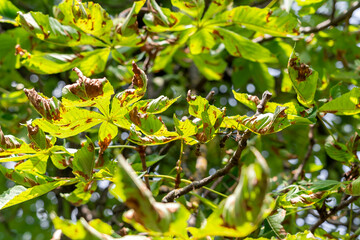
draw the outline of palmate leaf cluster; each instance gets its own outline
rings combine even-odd
[[[51,226],[43,227],[55,239],[64,236],[73,239],[207,239],[230,238],[255,239],[350,239],[359,235],[353,209],[359,205],[360,187],[358,149],[359,133],[357,124],[360,105],[358,49],[356,39],[358,28],[352,25],[336,27],[346,18],[334,10],[329,28],[318,28],[323,16],[315,16],[315,9],[331,7],[327,1],[296,1],[297,10],[286,5],[287,0],[280,3],[272,1],[265,7],[256,1],[239,2],[227,0],[206,1],[202,0],[171,1],[139,0],[131,2],[123,12],[114,9],[111,1],[98,3],[67,0],[42,11],[20,11],[18,1],[0,0],[0,22],[6,30],[0,32],[0,76],[4,77],[0,85],[0,149],[1,192],[0,197],[0,224],[6,218],[29,223],[34,207],[40,223],[49,222]],[[322,223],[328,220],[336,225],[348,227],[347,234],[328,230]],[[23,230],[14,228],[11,220],[2,227],[12,237]],[[299,224],[310,215],[321,223],[310,226]],[[169,196],[175,196],[175,201],[168,201]],[[204,97],[209,90],[216,91]],[[231,98],[226,92],[231,88]],[[263,100],[272,94],[274,98]],[[214,176],[207,184],[201,184]]]

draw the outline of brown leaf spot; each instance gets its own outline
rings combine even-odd
[[[273,12],[274,11],[270,10],[269,11],[266,16],[266,22],[269,22],[269,19]]]
[[[220,31],[214,30],[213,29],[213,34],[219,36],[220,38],[220,39],[224,40],[224,37],[218,32]]]
[[[132,79],[132,82],[133,86],[138,86],[136,87],[142,88],[144,85],[143,79],[141,77],[141,71],[140,69],[136,64],[134,60],[132,63],[134,75]]]
[[[294,57],[290,59],[289,66],[291,67],[298,72],[297,80],[300,82],[306,81],[308,77],[312,74],[312,71],[309,66],[303,63],[300,63],[300,61],[297,62],[298,58],[296,57]]]

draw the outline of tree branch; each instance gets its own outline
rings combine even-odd
[[[360,196],[354,196],[346,200],[344,199],[341,201],[339,205],[331,209],[330,212],[326,213],[325,216],[321,217],[320,218],[310,229],[310,230],[313,234],[315,230],[324,222],[331,216],[335,214],[339,211],[346,207],[350,204],[356,201]]]
[[[242,152],[246,148],[247,142],[251,134],[251,130],[246,129],[242,135],[238,143],[238,146],[232,157],[229,161],[227,165],[222,168],[218,170],[212,175],[198,181],[195,181],[185,187],[179,189],[175,189],[168,193],[162,200],[162,202],[173,202],[177,198],[188,193],[193,190],[198,189],[202,187],[207,185],[212,182],[216,179],[225,175],[229,173],[232,168],[238,165]],[[254,115],[258,115],[264,112],[266,104],[270,99],[272,95],[269,91],[265,91],[260,102],[257,107],[257,111]]]
[[[300,32],[305,34],[318,32],[328,27],[337,25],[344,20],[350,17],[351,17],[352,13],[357,9],[360,8],[360,1],[356,1],[352,3],[350,8],[344,12],[344,13],[337,17],[332,19],[331,18],[324,21],[318,24],[317,26],[313,27],[304,27],[300,28]]]

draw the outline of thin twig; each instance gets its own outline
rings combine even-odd
[[[247,145],[247,141],[251,135],[251,131],[247,129],[242,135],[238,143],[238,146],[232,157],[227,164],[222,168],[218,170],[212,175],[202,179],[203,180],[195,181],[185,187],[179,189],[175,189],[168,193],[162,200],[162,202],[173,202],[177,198],[188,193],[193,190],[198,189],[202,187],[207,185],[217,179],[229,173],[233,167],[237,166],[239,162],[242,152]],[[272,95],[269,91],[265,91],[263,95],[259,105],[257,107],[257,111],[254,115],[258,115],[264,112],[266,104],[270,99]]]
[[[310,230],[313,234],[315,230],[324,222],[331,216],[335,214],[339,211],[346,207],[357,200],[360,196],[354,196],[346,200],[342,200],[339,205],[330,210],[330,212],[326,213],[325,216],[321,217],[320,218],[310,229]]]
[[[293,177],[289,184],[291,184],[297,181],[299,177],[303,172],[304,168],[312,153],[313,147],[315,143],[314,134],[314,128],[315,124],[311,124],[310,127],[308,136],[309,138],[309,143],[307,151],[304,158],[303,159],[302,163],[299,166],[294,172],[295,172]]]
[[[344,11],[344,13],[337,17],[333,19],[328,19],[320,23],[314,27],[304,27],[300,28],[300,32],[305,34],[318,32],[331,26],[337,26],[339,23],[348,18],[351,17],[352,13],[357,9],[360,8],[360,1],[356,1],[352,3],[350,8],[348,10]]]
[[[139,153],[142,165],[142,169],[145,173],[147,171],[146,160],[146,151],[145,153],[146,146],[138,146],[137,150]],[[147,186],[149,190],[150,188],[149,178],[148,177],[144,177],[146,186]]]

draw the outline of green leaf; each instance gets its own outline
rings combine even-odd
[[[319,108],[319,111],[329,113],[333,113],[337,115],[353,115],[359,113],[360,113],[360,88],[356,87],[355,87],[349,92],[344,94],[329,102],[325,104]]]
[[[182,139],[184,139],[186,144],[191,145],[196,144],[199,142],[196,138],[195,136],[198,132],[198,127],[195,123],[188,119],[181,121],[177,119],[175,114],[174,113],[173,119],[176,131]]]
[[[123,215],[123,219],[134,226],[137,230],[141,231],[161,233],[171,236],[171,235],[180,236],[186,238],[187,236],[186,228],[188,219],[190,214],[183,206],[178,203],[172,203],[168,204],[162,203],[157,203],[153,197],[151,191],[146,186],[138,177],[129,164],[123,158],[119,158],[119,166],[115,175],[115,182],[116,186],[110,191],[114,196],[122,200],[131,209]]]
[[[343,95],[349,92],[349,90],[346,85],[343,84],[343,82],[340,82],[334,86],[330,89],[330,95],[332,99],[332,100],[342,96]]]
[[[195,64],[198,68],[201,73],[202,74],[209,80],[221,80],[223,76],[223,72],[224,72],[227,66],[226,62],[223,58],[214,56],[208,53],[204,53],[204,54],[193,55],[189,56],[194,62]]]
[[[75,223],[69,220],[60,218],[54,214],[51,215],[51,216],[55,229],[58,229],[62,231],[62,233],[71,239],[76,240],[81,240],[86,239],[90,236],[87,236],[87,232],[79,220]]]
[[[54,74],[63,72],[71,69],[77,66],[83,71],[85,75],[92,75],[98,73],[103,72],[110,53],[110,48],[102,48],[91,51],[74,54],[69,54],[47,53],[36,52],[32,54],[28,53],[23,55],[21,64],[31,71],[40,74]]]
[[[314,98],[317,86],[318,78],[318,72],[312,69],[308,65],[301,63],[299,57],[294,56],[294,52],[289,60],[288,65],[288,70],[290,78],[293,84],[293,86],[297,94],[297,98],[299,102],[303,105],[307,107],[311,107],[314,102]]]
[[[84,182],[79,182],[76,186],[75,190],[70,193],[65,194],[61,194],[61,196],[65,198],[66,200],[70,202],[75,206],[79,206],[85,204],[90,200],[92,193],[96,190],[97,186],[96,182],[92,181],[86,183]]]
[[[265,233],[268,227],[274,234],[277,237],[281,239],[284,239],[285,237],[284,233],[286,233],[284,228],[281,223],[283,222],[286,216],[286,210],[282,209],[278,209],[276,213],[266,218],[265,227]]]
[[[180,9],[180,11],[184,12],[189,15],[193,17],[195,20],[199,20],[202,16],[205,7],[205,3],[204,0],[183,0],[185,1],[179,0],[171,0],[172,5]]]
[[[85,33],[70,26],[66,26],[61,24],[57,19],[50,17],[39,12],[30,12],[25,14],[20,13],[16,19],[17,22],[26,30],[31,33],[36,37],[42,40],[58,44],[72,47],[73,46],[84,45],[103,46],[107,46],[103,42],[94,37],[90,36]]]
[[[73,173],[78,176],[82,178],[86,181],[90,180],[92,178],[93,170],[95,163],[95,148],[90,138],[87,137],[87,141],[83,143],[81,149],[77,151],[74,155],[74,160],[72,161],[73,169]]]
[[[260,9],[260,8],[245,6],[239,6],[216,16],[212,20],[206,21],[205,26],[212,25],[219,26],[217,27],[236,25],[244,26],[248,29],[275,36],[285,37],[299,34],[299,23],[297,19],[292,15],[278,8],[274,10],[267,8]]]
[[[0,22],[9,23],[14,24],[12,25],[17,25],[17,23],[15,19],[19,10],[11,1],[7,0],[1,0],[0,3]]]
[[[153,65],[152,70],[156,72],[161,70],[165,68],[173,59],[174,54],[178,51],[178,49],[184,45],[186,43],[190,36],[196,32],[196,28],[191,28],[182,32],[177,35],[177,39],[175,43],[171,44],[168,46],[158,54],[154,61]]]
[[[117,136],[118,132],[118,127],[111,123],[107,121],[106,121],[102,123],[99,130],[99,141],[102,142],[109,142]]]
[[[144,4],[145,4],[146,0],[137,0],[136,2],[135,0],[130,11],[127,16],[121,24],[117,28],[117,33],[123,36],[124,37],[129,37],[129,36],[138,34],[139,28],[138,30],[137,20],[137,16],[141,9]]]
[[[230,54],[236,57],[242,57],[249,60],[257,62],[266,63],[277,63],[278,61],[275,56],[267,49],[263,47],[259,44],[252,41],[232,31],[222,28],[218,27],[214,27],[213,34],[219,37],[222,42],[224,43],[225,47]]]
[[[183,13],[179,12],[173,12],[167,8],[163,8],[159,7],[157,3],[153,0],[151,0],[151,4],[157,12],[156,14],[152,13],[148,13],[144,16],[143,20],[146,25],[148,30],[152,32],[157,32],[157,33],[169,31],[183,31],[192,27],[193,21],[190,17]]]
[[[202,28],[190,37],[189,42],[189,46],[191,54],[197,54],[206,53],[210,51],[215,44],[216,43],[212,33],[213,29],[209,28]]]
[[[347,186],[345,190],[345,193],[353,196],[360,196],[360,177],[358,177],[358,178],[354,180],[348,185]]]
[[[233,63],[233,68],[234,70],[232,76],[232,82],[236,88],[244,89],[246,84],[252,79],[257,91],[262,92],[267,90],[274,93],[275,87],[275,81],[274,77],[269,74],[267,65],[263,63],[247,61],[244,59],[237,58]]]
[[[219,0],[215,1],[211,1],[211,2],[208,8],[203,17],[202,22],[204,22],[209,19],[211,19],[217,14],[221,12],[227,8],[229,4],[230,4],[234,1],[230,0]]]
[[[14,137],[15,136],[10,135],[6,135],[5,136],[0,126],[0,162],[13,161],[18,161],[23,159],[27,159],[30,156],[35,156],[33,155],[27,155],[30,154],[35,154],[38,152],[29,145],[22,140]],[[13,155],[14,154],[21,154],[20,159],[16,157],[9,157],[9,156]],[[10,158],[4,158],[4,157],[8,157]]]
[[[54,189],[63,185],[71,183],[71,180],[63,180],[59,181],[56,181],[39,185],[26,189],[25,187],[17,185],[11,188],[5,192],[1,195],[0,196],[0,209],[2,209],[33,199],[53,190]]]
[[[23,171],[16,169],[8,169],[1,165],[0,166],[0,170],[3,175],[7,178],[13,181],[17,184],[24,185],[22,186],[28,187],[32,187],[38,185],[47,183],[53,181],[53,179],[45,175],[40,174],[35,172],[29,172]]]
[[[102,40],[108,44],[110,44],[110,33],[113,26],[113,23],[109,15],[99,4],[91,2],[82,3],[77,0],[73,1],[62,1],[59,5],[54,7],[53,11],[55,17],[60,23],[81,29],[82,31],[95,37]]]
[[[329,156],[333,159],[341,162],[345,164],[350,164],[350,163],[355,161],[355,156],[347,149],[346,145],[338,142],[332,142],[334,143],[328,142],[326,143],[325,144],[325,150],[328,156]]]

